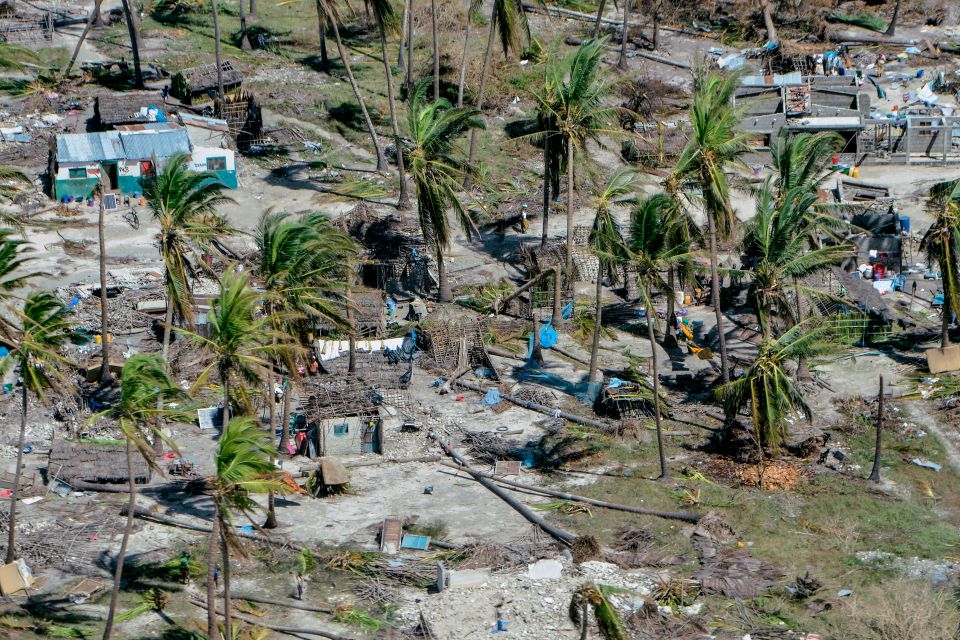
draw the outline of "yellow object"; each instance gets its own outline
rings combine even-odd
[[[100,335],[95,335],[94,340],[94,341],[96,345],[100,345],[102,342],[102,336]]]
[[[859,178],[859,167],[855,166],[851,169],[851,176],[855,178]]]
[[[680,328],[685,337],[689,340],[693,340],[693,334],[691,330],[684,324],[679,324]]]
[[[688,294],[684,295],[683,302],[686,305],[690,305],[692,302],[692,296]]]

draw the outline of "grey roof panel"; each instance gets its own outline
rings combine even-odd
[[[180,128],[156,130],[141,132],[120,132],[120,139],[127,159],[134,160],[143,160],[150,159],[155,156],[159,159],[168,158],[178,153],[184,153],[189,154],[191,150],[187,130]]]
[[[57,136],[57,162],[94,162],[118,160],[124,158],[124,150],[120,140],[119,133],[115,131],[80,134],[65,134]]]

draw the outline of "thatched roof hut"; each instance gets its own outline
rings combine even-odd
[[[107,130],[119,125],[136,124],[151,122],[150,117],[146,114],[147,108],[153,106],[163,111],[163,101],[159,93],[155,91],[141,91],[139,92],[117,93],[103,93],[96,96],[95,109],[95,120],[99,128]]]
[[[78,490],[98,490],[125,486],[129,483],[125,446],[117,445],[87,444],[58,440],[51,446],[48,468],[48,478],[55,478]],[[151,469],[139,454],[132,456],[136,484],[147,484],[151,477]]]
[[[217,65],[213,63],[184,69],[173,76],[171,83],[171,95],[187,104],[192,104],[196,101],[201,102],[211,100],[218,90],[217,75]],[[221,61],[221,67],[223,79],[224,92],[228,93],[240,87],[242,83],[242,74],[228,61]]]

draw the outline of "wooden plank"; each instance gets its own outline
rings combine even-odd
[[[388,518],[383,521],[381,532],[380,550],[385,553],[390,554],[396,554],[400,548],[402,535],[402,524],[400,520],[395,518]]]

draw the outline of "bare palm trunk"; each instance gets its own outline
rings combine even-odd
[[[771,42],[779,42],[777,31],[773,18],[770,0],[760,0],[764,23],[767,32],[768,40]]]
[[[400,27],[400,39],[398,51],[397,65],[400,74],[403,79],[406,75],[405,55],[404,57],[407,38],[406,29],[408,18],[409,6],[409,2],[405,0],[403,7],[403,12]],[[401,87],[403,87],[403,83],[401,83]]]
[[[548,137],[543,140],[544,148],[543,156],[544,166],[543,189],[543,203],[542,224],[541,247],[545,247],[547,243],[548,237],[551,190],[551,177],[549,169],[549,161],[550,145]]]
[[[720,300],[720,291],[718,267],[717,239],[716,226],[712,213],[708,211],[707,215],[709,228],[712,299],[715,313],[721,359],[721,371],[723,383],[729,382],[729,373],[723,317]]]
[[[630,5],[630,0],[624,0],[623,22],[622,29],[622,38],[620,54],[617,65],[618,69],[625,70],[628,68],[626,54],[629,29]]]
[[[573,241],[574,219],[574,150],[572,141],[568,140],[567,149],[567,196],[566,229],[567,233],[565,262],[566,272],[569,278],[573,281]]]
[[[942,322],[941,349],[943,349],[950,345],[949,329],[952,318],[952,313],[949,296],[945,295],[941,311],[942,313]]]
[[[463,106],[463,102],[465,83],[465,77],[468,60],[468,53],[469,41],[471,33],[471,23],[472,21],[469,9],[470,2],[468,2],[468,9],[464,35],[464,45],[459,76],[457,106],[459,108]]]
[[[438,274],[438,301],[441,303],[448,303],[452,301],[452,290],[449,283],[446,268],[445,261],[442,248],[436,246],[436,254]]]
[[[249,0],[249,18],[250,16],[252,18],[256,16],[256,9],[255,0]],[[241,0],[242,3],[243,0]]]
[[[413,25],[414,21],[413,14],[413,0],[406,0],[405,3],[407,10],[407,41],[406,39],[407,49],[406,80],[408,101],[413,91],[413,68],[414,30]]]
[[[656,3],[656,7],[652,16],[653,28],[652,45],[654,50],[656,51],[660,49],[660,11],[662,4],[662,0]]]
[[[669,294],[667,297],[666,308],[666,316],[668,324],[675,313],[676,294],[675,289],[675,275],[673,266],[668,266],[667,281],[668,282]],[[673,327],[668,327],[667,333],[669,334]]]
[[[224,637],[228,640],[232,640],[233,636],[232,631],[232,613],[231,574],[229,552],[225,532],[221,530],[221,559],[223,568],[222,573],[224,588],[223,592],[224,608]]]
[[[436,8],[436,0],[431,0],[431,20],[432,38],[433,60],[433,73],[434,99],[437,100],[440,98],[440,69],[438,43]]]
[[[134,67],[134,85],[136,89],[143,89],[144,85],[140,57],[140,52],[142,45],[139,23],[139,17],[134,8],[130,6],[131,0],[121,0],[124,14],[128,29],[131,46],[131,50]]]
[[[167,302],[167,306],[165,314],[163,331],[162,346],[162,356],[168,373],[169,373],[168,356],[172,329],[174,308],[173,301],[170,295],[168,287]]]
[[[540,341],[540,331],[537,312],[533,305],[532,292],[531,293],[531,304],[532,326],[532,337],[533,343],[531,353],[531,360],[538,365],[544,365],[543,356]]]
[[[884,35],[891,36],[895,35],[896,28],[898,20],[901,4],[901,0],[897,0],[895,6],[893,15]]]
[[[602,320],[602,287],[603,271],[602,266],[598,270],[596,280],[596,295],[595,318],[595,324],[592,341],[589,369],[589,380],[591,383],[598,382],[602,377],[599,373],[598,359]]]
[[[475,107],[477,110],[482,111],[485,92],[490,69],[492,51],[496,30],[496,22],[491,15],[487,42],[479,87]],[[477,128],[472,128],[468,154],[467,170],[471,173],[474,169],[474,165],[476,156],[477,136]],[[464,183],[465,188],[469,189],[472,184],[471,174],[469,172]]]
[[[218,104],[222,103],[225,96],[222,68],[221,41],[218,10],[218,0],[211,0],[214,34],[215,56],[215,61],[217,74]]]
[[[281,430],[280,451],[285,454],[288,453],[290,416],[292,403],[292,380],[288,375],[287,379],[288,383],[283,395],[283,403],[281,417]]]
[[[346,316],[349,332],[348,340],[349,344],[348,353],[348,373],[354,373],[356,369],[356,342],[355,338],[356,334],[355,315],[351,297],[351,292],[353,284],[353,276],[351,272],[347,277],[345,297],[346,299]]]
[[[605,9],[606,0],[600,0],[594,27],[592,38],[596,40],[599,36],[599,32],[600,30],[603,13]]]
[[[267,516],[262,528],[267,529],[275,529],[278,525],[276,514],[276,498],[275,493],[271,491],[268,494],[268,505]]]
[[[327,48],[327,28],[326,15],[322,7],[321,0],[316,0],[316,6],[318,17],[319,43],[320,55],[320,68],[323,73],[330,74],[330,63]]]
[[[355,79],[339,33],[339,26],[333,16],[327,11],[327,19],[335,38],[338,52],[350,85],[360,106],[361,112],[375,149],[377,163],[376,168],[377,172],[382,172],[386,170],[386,161],[384,153],[364,100]]]
[[[245,0],[239,0],[238,4],[239,8],[240,34],[240,48],[245,51],[249,51],[251,48],[247,34],[247,18],[245,8]]]
[[[804,321],[807,314],[805,307],[804,301],[798,280],[794,277],[794,289],[796,298],[798,318],[798,324]],[[810,373],[808,360],[806,356],[802,354],[798,357],[798,365],[795,377],[799,380],[806,380],[810,379]]]
[[[98,219],[99,263],[101,318],[101,341],[102,361],[99,379],[102,385],[111,379],[110,364],[110,352],[108,302],[107,289],[106,246],[104,228],[104,190],[101,185],[99,196]]]
[[[209,549],[207,567],[207,582],[206,586],[207,604],[207,637],[215,639],[220,637],[218,633],[216,611],[216,584],[214,578],[218,548],[220,519],[218,506],[214,500],[214,510],[209,541]]]
[[[562,278],[561,269],[558,264],[554,269],[554,292],[552,322],[554,329],[557,330],[562,320],[562,311],[561,307],[562,301]]]
[[[230,419],[230,401],[229,376],[224,375],[222,381],[224,398],[223,396],[224,405],[222,425],[225,428]]]
[[[103,636],[103,640],[110,640],[118,602],[124,564],[129,538],[133,529],[136,506],[136,493],[135,472],[133,462],[133,447],[130,439],[126,437],[126,461],[128,474],[129,490],[127,521],[115,567],[114,582]]]
[[[67,77],[70,73],[75,63],[81,48],[90,30],[99,19],[102,0],[96,0],[87,21],[75,47],[70,60],[62,76]]]
[[[884,408],[884,384],[883,375],[879,375],[878,411],[876,425],[875,455],[871,472],[868,480],[874,483],[879,484],[881,480],[880,472],[882,445],[883,412]]]
[[[22,469],[23,452],[27,422],[28,406],[28,393],[26,384],[22,386],[22,413],[18,441],[15,472],[9,511],[7,552],[4,564],[8,564],[16,560],[16,508]]]
[[[662,421],[659,401],[660,395],[659,368],[657,358],[654,325],[656,317],[653,307],[648,300],[646,307],[647,314],[648,336],[651,348],[651,370],[653,381],[653,401],[659,462],[660,466],[660,479],[669,479],[669,473],[666,464],[663,442]]]
[[[409,196],[407,187],[403,154],[403,146],[400,134],[396,112],[395,98],[393,88],[392,74],[388,58],[385,26],[381,23],[379,27],[380,37],[383,55],[383,63],[385,72],[389,110],[394,141],[399,181],[399,195],[397,209],[406,210],[410,208]]]

